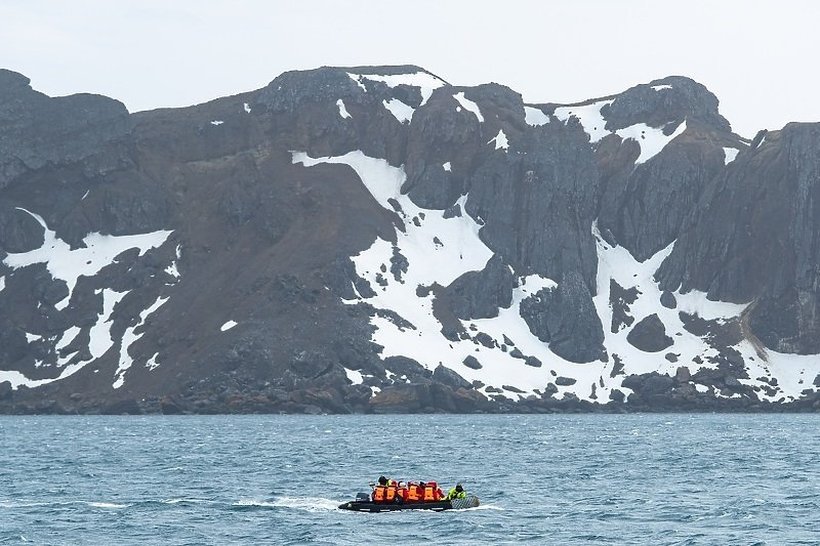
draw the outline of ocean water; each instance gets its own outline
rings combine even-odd
[[[0,417],[0,544],[140,545],[277,544],[447,543],[452,544],[616,544],[621,545],[820,544],[820,415],[710,415],[389,416],[302,416]],[[336,509],[382,473],[398,479],[436,479],[447,487],[459,480],[482,500],[481,507],[463,511],[430,512],[354,513]]]

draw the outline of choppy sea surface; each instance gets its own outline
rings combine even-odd
[[[707,415],[442,416],[302,416],[0,417],[0,544],[140,545],[261,544],[340,544],[445,542],[449,544],[627,544],[631,545],[694,544],[819,544],[820,533],[820,416],[806,415]],[[462,511],[430,512],[354,513],[336,509],[382,473],[398,479],[437,479],[447,487],[459,480],[483,502],[479,508]]]

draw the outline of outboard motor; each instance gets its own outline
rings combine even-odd
[[[362,492],[360,492],[356,494],[356,496],[355,500],[358,502],[369,502],[370,500],[370,495],[366,493]]]

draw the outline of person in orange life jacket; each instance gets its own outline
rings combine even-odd
[[[395,480],[389,480],[386,488],[385,497],[385,502],[390,503],[403,503],[403,498],[401,490],[399,486],[400,482],[396,482]]]
[[[423,497],[423,488],[418,484],[411,481],[408,485],[406,502],[412,503],[421,502]]]
[[[379,476],[378,483],[374,486],[372,496],[372,500],[377,503],[386,502],[388,484],[390,480],[389,480],[384,476]]]
[[[399,481],[398,483],[397,496],[402,502],[406,502],[408,497],[409,492],[409,488],[407,484],[403,481]]]
[[[440,500],[444,497],[443,493],[439,487],[438,487],[436,482],[427,482],[426,484],[422,481],[423,489],[423,502],[435,502]]]

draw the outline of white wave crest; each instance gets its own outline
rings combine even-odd
[[[205,503],[209,502],[208,500],[195,498],[186,498],[173,498],[165,499],[159,502],[165,504],[169,504],[190,503]]]
[[[122,504],[103,502],[88,502],[87,504],[92,507],[108,509],[119,509],[126,508],[131,505],[126,504]]]

